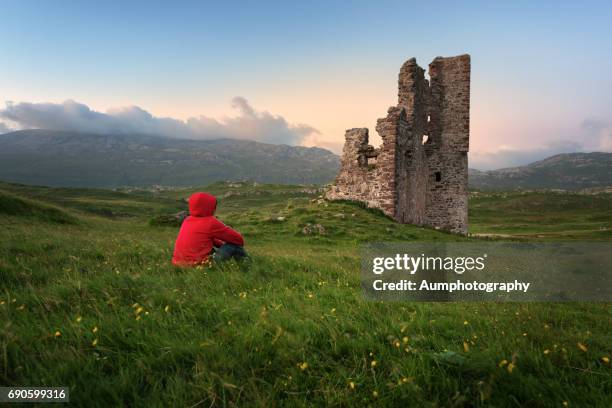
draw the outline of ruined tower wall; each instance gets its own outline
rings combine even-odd
[[[469,147],[470,66],[469,54],[450,58],[436,58],[430,65],[429,70],[431,81],[429,111],[430,117],[429,128],[431,143],[426,145],[427,160],[429,168],[428,181],[428,191],[426,203],[426,224],[438,228],[458,233],[466,234],[468,225],[467,202],[468,167],[467,154]]]
[[[394,216],[396,197],[395,170],[395,154],[396,138],[395,129],[400,118],[399,114],[389,115],[387,119],[379,121],[377,128],[383,140],[383,145],[378,149],[374,149],[369,143],[368,128],[360,128],[348,129],[345,134],[345,142],[340,171],[333,186],[327,193],[326,198],[336,200],[363,201],[371,208],[379,208],[387,215]]]
[[[327,194],[328,198],[333,199],[343,199],[369,202],[369,185],[376,182],[372,173],[368,171],[368,160],[363,153],[364,149],[368,146],[368,128],[354,128],[346,130],[340,171],[331,190]]]
[[[467,233],[467,155],[469,144],[470,55],[446,58],[438,57],[429,66],[431,85],[425,77],[424,71],[413,58],[405,62],[400,71],[398,82],[398,106],[389,108],[387,117],[378,120],[376,128],[384,143],[377,149],[368,144],[368,130],[364,128],[347,130],[341,168],[334,184],[327,193],[327,198],[362,201],[371,207],[379,208],[399,222],[423,225],[463,234]]]
[[[382,119],[378,119],[376,129],[382,140],[382,144],[378,152],[375,165],[374,176],[377,181],[377,185],[371,185],[371,200],[367,205],[372,206],[370,203],[379,203],[373,206],[379,208],[387,215],[394,217],[397,200],[397,185],[395,159],[400,128],[404,125],[406,119],[403,110],[394,107],[389,109],[387,117]]]
[[[427,119],[428,115],[429,87],[422,68],[417,65],[416,60],[412,58],[405,62],[400,71],[398,83],[398,107],[403,108],[406,113],[406,129],[400,132],[396,159],[397,197],[397,205],[394,218],[400,222],[421,225],[426,224],[426,203],[428,167],[423,142],[423,136],[427,134]]]

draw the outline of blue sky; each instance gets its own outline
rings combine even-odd
[[[217,135],[327,147],[339,152],[345,128],[365,126],[373,130],[376,119],[385,115],[387,107],[395,104],[397,74],[402,62],[413,55],[424,68],[434,57],[469,53],[472,57],[471,163],[481,168],[519,164],[561,151],[612,150],[612,7],[608,2],[444,2],[403,1],[239,2],[229,5],[218,2],[116,2],[0,0],[0,116],[1,128],[45,127],[47,122],[57,126],[83,126],[90,114],[109,123],[125,123],[132,130],[145,123],[147,129],[155,129],[157,118],[175,118],[176,122],[164,122],[164,129],[185,129],[185,122],[194,137]]]

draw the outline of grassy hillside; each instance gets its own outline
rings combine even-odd
[[[169,264],[177,228],[148,226],[150,218],[186,209],[184,199],[192,191],[122,192],[1,185],[0,206],[15,199],[60,211],[78,222],[54,224],[38,213],[26,216],[0,211],[0,321],[0,382],[4,385],[69,385],[71,402],[81,406],[306,406],[314,404],[350,406],[385,405],[420,406],[564,406],[611,406],[612,374],[604,357],[611,358],[610,304],[510,303],[377,303],[364,300],[359,283],[359,243],[369,241],[457,240],[467,239],[413,226],[396,224],[378,213],[350,203],[328,203],[319,199],[316,187],[216,183],[206,189],[220,196],[219,218],[244,233],[252,259],[248,264],[212,268],[176,269]],[[543,193],[479,194],[470,198],[472,233],[502,233],[513,239],[609,239],[611,196]],[[302,234],[305,225],[322,224],[325,234]]]
[[[37,221],[64,224],[73,224],[77,223],[77,218],[58,208],[19,197],[13,194],[0,190],[0,215],[18,217],[22,217],[31,218]]]
[[[586,194],[567,192],[545,192],[531,191],[529,192],[471,192],[469,207],[470,233],[475,236],[521,239],[612,239],[612,193]]]

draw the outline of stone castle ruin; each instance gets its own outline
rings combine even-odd
[[[376,130],[382,138],[382,146],[375,148],[369,144],[367,128],[347,129],[340,171],[325,198],[361,201],[374,208],[378,208],[398,222],[422,225],[461,234],[467,234],[468,224],[468,170],[470,83],[470,56],[466,54],[449,58],[437,57],[429,66],[429,82],[425,77],[425,72],[412,57],[402,65],[399,75],[398,105],[388,109],[388,117],[377,120]]]

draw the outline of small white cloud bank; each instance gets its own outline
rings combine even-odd
[[[474,150],[469,153],[469,167],[481,170],[488,170],[525,165],[557,154],[579,152],[591,152],[595,151],[606,152],[612,152],[612,122],[597,118],[589,118],[582,122],[577,132],[575,140],[560,140],[549,142],[531,149],[522,149],[509,146],[501,146],[493,151]]]
[[[46,129],[105,134],[147,134],[175,138],[200,139],[216,139],[223,138],[246,139],[277,144],[299,145],[308,138],[321,133],[310,125],[289,123],[282,116],[272,114],[266,111],[257,111],[244,97],[234,97],[231,106],[238,112],[236,116],[217,119],[205,116],[193,117],[184,121],[172,118],[157,117],[137,106],[110,109],[105,113],[94,111],[84,104],[69,100],[60,104],[52,103],[6,103],[6,107],[0,110],[0,133],[23,129]]]
[[[581,125],[581,128],[586,135],[587,141],[589,143],[594,143],[599,150],[607,152],[612,151],[612,121],[608,121],[600,118],[591,118],[583,121]]]
[[[11,128],[6,124],[2,122],[0,122],[0,134],[7,133],[13,130],[12,128]]]

